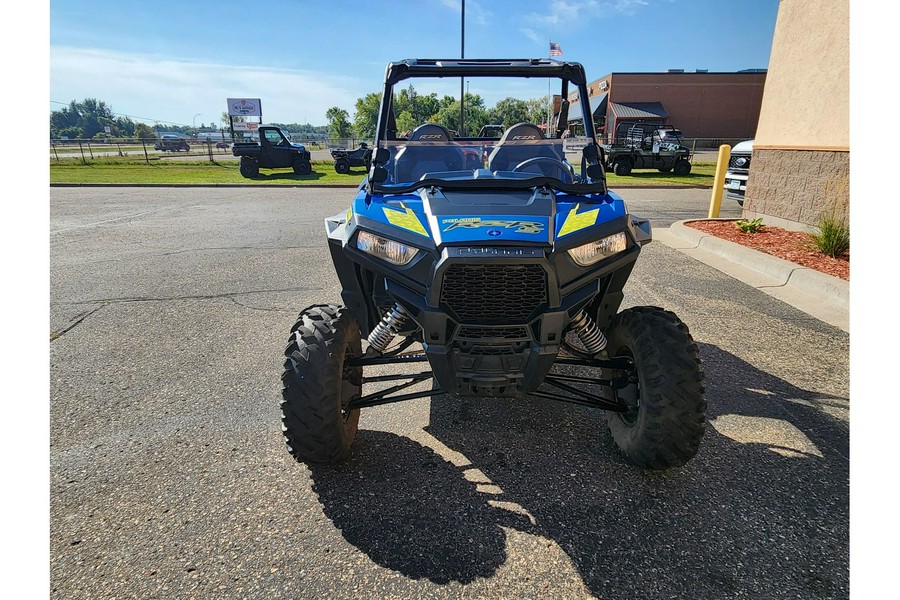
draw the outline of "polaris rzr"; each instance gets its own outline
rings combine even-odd
[[[283,376],[282,425],[289,451],[299,462],[334,463],[348,458],[362,408],[441,394],[490,398],[535,398],[563,401],[605,410],[612,439],[628,462],[651,469],[683,465],[696,454],[704,431],[706,405],[699,352],[685,324],[671,311],[649,306],[620,310],[624,287],[643,245],[651,241],[650,222],[630,215],[621,197],[607,190],[603,158],[592,123],[586,77],[581,64],[544,59],[523,60],[406,60],[388,65],[369,170],[347,210],[326,220],[327,241],[342,289],[342,304],[317,304],[302,311],[290,334]],[[446,126],[423,122],[406,136],[397,135],[394,88],[415,78],[418,89],[430,91],[419,79],[464,78],[476,89],[497,82],[498,97],[533,81],[535,97],[548,87],[547,78],[560,84],[560,110],[550,124],[519,123],[508,128],[499,139],[455,138]],[[570,85],[574,87],[589,143],[575,156],[566,156],[562,144],[568,121]],[[491,152],[477,169],[468,165],[464,148],[490,142]],[[371,368],[387,364],[412,369],[405,374],[371,375]],[[427,363],[431,370],[411,367]]]

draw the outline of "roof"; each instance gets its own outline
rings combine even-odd
[[[603,93],[590,97],[589,105],[593,117],[605,116],[607,104],[607,99],[608,93]],[[578,116],[574,115],[569,118],[569,122],[581,121],[582,117],[579,110]]]
[[[389,63],[386,70],[385,83],[393,85],[405,79],[417,77],[551,77],[565,79],[576,84],[586,84],[586,77],[583,66],[579,63],[543,58],[538,59],[410,59]]]
[[[613,112],[617,118],[669,118],[669,114],[660,102],[629,102],[627,103],[610,103]]]

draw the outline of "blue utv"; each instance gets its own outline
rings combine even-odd
[[[304,309],[291,329],[283,371],[282,427],[290,453],[302,463],[333,463],[348,458],[362,408],[441,394],[486,398],[523,396],[576,403],[605,411],[611,436],[626,461],[652,470],[682,465],[697,453],[705,427],[704,379],[698,348],[685,325],[673,312],[647,305],[620,310],[624,287],[643,245],[651,241],[650,222],[630,215],[621,197],[607,190],[603,154],[592,123],[586,77],[581,64],[544,59],[500,60],[405,60],[388,65],[368,173],[346,210],[325,221],[329,249],[342,289],[341,304],[319,304]],[[546,123],[521,122],[507,127],[500,138],[465,137],[465,123],[421,123],[404,136],[398,132],[394,93],[414,79],[419,93],[444,90],[448,78],[467,81],[482,98],[506,98],[513,89],[534,98],[556,83],[560,99]],[[576,144],[566,132],[571,110],[581,113],[585,135]],[[411,372],[371,375],[382,364]],[[453,401],[444,395],[432,401]]]

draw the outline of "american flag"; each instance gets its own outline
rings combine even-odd
[[[559,44],[558,43],[550,42],[550,47],[549,54],[552,58],[552,56],[561,56],[564,54]]]

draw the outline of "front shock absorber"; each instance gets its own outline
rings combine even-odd
[[[410,316],[404,307],[397,303],[393,308],[386,312],[382,319],[371,332],[367,339],[369,345],[380,352],[384,352]]]
[[[583,309],[571,320],[571,326],[582,344],[589,353],[596,354],[604,350],[607,345],[607,340],[600,328]]]

